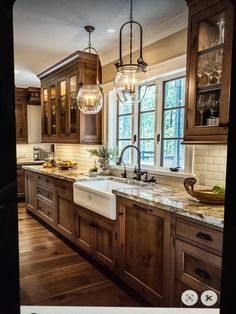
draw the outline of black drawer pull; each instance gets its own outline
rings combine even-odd
[[[47,178],[46,180],[47,184],[49,181]]]
[[[211,278],[210,274],[206,271],[200,268],[196,268],[195,271],[195,273],[205,279],[210,279]]]
[[[123,212],[119,212],[118,215],[121,216],[123,215]]]
[[[196,235],[198,238],[209,241],[213,241],[212,237],[211,236],[211,235],[201,232],[198,232]]]
[[[38,206],[38,210],[42,210],[42,207],[40,206]]]

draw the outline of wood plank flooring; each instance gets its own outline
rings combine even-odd
[[[141,303],[130,296],[110,280],[102,273],[76,252],[38,222],[27,213],[23,203],[19,203],[19,242],[20,264],[20,279],[21,301],[21,305],[76,306],[133,306],[131,307],[141,306]]]

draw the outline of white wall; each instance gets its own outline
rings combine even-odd
[[[40,143],[42,140],[42,135],[41,137],[42,132],[41,123],[41,106],[31,105],[27,105],[27,113],[28,133],[28,142],[31,143]]]

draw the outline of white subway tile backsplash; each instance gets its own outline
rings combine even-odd
[[[204,176],[205,180],[204,181],[207,186],[221,185],[225,185],[226,167],[227,145],[209,145],[207,146],[195,146],[194,153],[194,173],[199,183],[201,176]]]
[[[202,160],[203,164],[212,164],[213,162],[213,157],[210,157],[206,156],[208,157],[203,157]]]
[[[213,157],[213,160],[214,164],[223,165],[227,164],[226,163],[226,158],[224,157]]]

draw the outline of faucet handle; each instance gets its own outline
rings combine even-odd
[[[138,173],[137,167],[135,166],[133,173]]]

